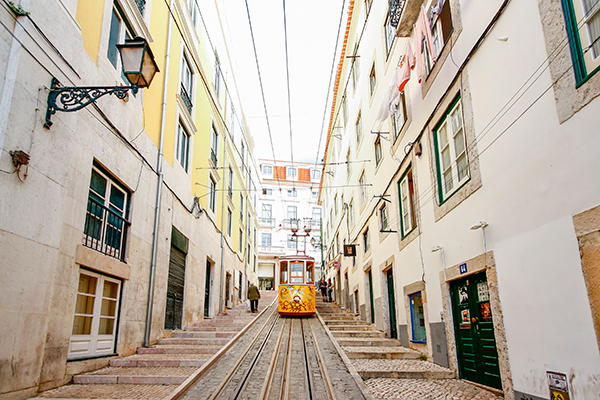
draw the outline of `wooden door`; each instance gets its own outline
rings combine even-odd
[[[390,334],[391,338],[396,339],[398,338],[396,318],[395,300],[394,283],[393,271],[391,267],[386,273],[388,290],[389,313],[390,329]]]
[[[461,378],[499,389],[502,389],[499,367],[490,302],[489,289],[485,273],[478,273],[453,282],[450,287],[453,313],[454,317],[459,370]]]
[[[211,263],[207,259],[206,266],[205,288],[204,310],[204,316],[209,318],[210,291],[211,273]]]
[[[167,290],[167,297],[165,313],[165,330],[172,330],[181,329],[182,325],[183,311],[183,305],[185,278],[185,268],[186,254],[172,245],[170,254],[169,271]]]
[[[370,316],[371,314],[370,321],[371,323],[375,323],[374,303],[373,294],[373,286],[372,271],[373,270],[369,269],[368,274],[369,293],[370,305]]]

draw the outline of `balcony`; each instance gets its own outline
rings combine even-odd
[[[217,155],[215,150],[211,148],[210,151],[210,158],[212,162],[215,167],[217,166]],[[230,196],[231,198],[231,195]]]
[[[275,218],[269,218],[260,217],[258,220],[260,227],[274,227],[275,225]]]
[[[321,220],[319,219],[312,219],[310,222],[309,227],[310,225],[311,230],[320,230],[321,224]]]
[[[189,114],[192,115],[192,109],[193,105],[190,96],[187,91],[185,87],[182,84],[181,87],[180,94],[183,101]]]
[[[287,219],[283,220],[283,227],[285,228],[298,229],[303,228],[299,225],[301,225],[300,220],[296,218],[290,218],[292,219]]]
[[[89,197],[83,239],[83,245],[124,262],[125,261],[127,233],[130,223],[119,215],[109,209],[102,204]]]
[[[259,247],[259,252],[264,253],[285,253],[285,248],[281,246],[274,246],[266,245],[262,245],[260,246]]]
[[[143,16],[144,15],[144,11],[146,2],[146,0],[135,0],[135,2],[141,15]]]
[[[391,25],[397,29],[396,34],[397,37],[408,37],[413,29],[413,25],[417,20],[423,0],[389,0],[389,16],[391,19]]]

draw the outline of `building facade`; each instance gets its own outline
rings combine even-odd
[[[319,278],[322,258],[321,245],[321,208],[317,203],[322,166],[308,163],[273,160],[259,159],[261,189],[257,211],[259,227],[259,249],[258,280],[260,289],[266,290],[275,289],[279,283],[276,278],[276,265],[279,258],[286,255],[293,255],[303,252],[310,256],[315,258],[315,274]]]
[[[335,280],[336,301],[440,365],[448,366],[465,379],[504,391],[506,399],[549,399],[549,373],[564,374],[572,398],[593,399],[600,393],[600,337],[597,251],[599,191],[594,172],[599,166],[593,116],[600,108],[599,39],[597,3],[574,0],[505,1],[419,0],[381,2],[350,1],[345,42],[337,73],[320,196],[324,217],[327,275]],[[356,257],[343,257],[343,245],[355,245]]]
[[[254,280],[257,267],[256,218],[258,175],[252,152],[253,144],[237,97],[217,5],[194,1],[119,0],[85,1],[72,0],[20,1],[1,3],[0,18],[5,29],[0,42],[0,236],[0,398],[19,399],[69,382],[72,375],[108,365],[110,357],[130,355],[140,346],[151,345],[164,336],[165,331],[187,327],[245,299],[248,280]],[[66,87],[130,85],[123,75],[117,44],[138,36],[149,42],[159,70],[150,87],[120,99],[107,94],[77,112],[55,112],[50,129],[44,126],[52,77]]]

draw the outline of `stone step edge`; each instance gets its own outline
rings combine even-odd
[[[179,360],[175,359],[167,360],[141,359],[132,359],[128,360],[125,358],[120,359],[111,359],[109,365],[112,367],[124,367],[143,368],[166,367],[201,367],[206,361],[206,359],[189,359]]]
[[[73,384],[136,384],[145,385],[149,384],[164,385],[181,385],[188,377],[187,375],[183,376],[166,376],[154,375],[150,376],[140,375],[77,375],[73,377]]]
[[[405,379],[456,379],[456,374],[452,371],[398,371],[376,370],[357,370],[358,374],[364,379],[382,378]]]

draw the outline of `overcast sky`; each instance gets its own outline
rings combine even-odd
[[[322,160],[329,120],[332,94],[329,83],[342,6],[347,9],[347,1],[339,0],[289,0],[285,2],[287,27],[292,131],[292,143],[290,143],[290,134],[284,25],[283,0],[247,0],[266,100],[266,105],[276,158],[280,160],[290,160],[293,155],[293,161],[315,162],[320,135],[323,130],[323,137],[318,157],[318,163]],[[255,158],[273,159],[249,25],[245,0],[224,0],[222,4],[225,12],[224,18],[227,25],[237,83],[245,115],[255,142]],[[343,11],[341,34],[343,38],[347,17],[347,10]],[[340,41],[335,58],[334,75],[337,68],[342,42]],[[325,124],[322,130],[324,111],[326,115]],[[326,106],[328,92],[330,98]]]

